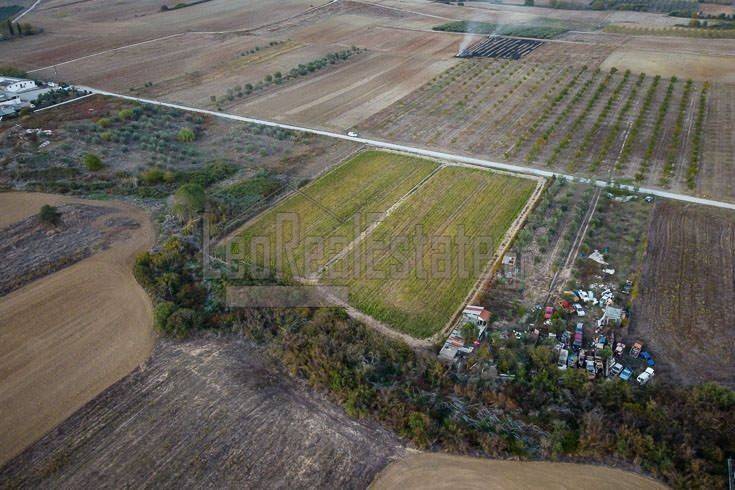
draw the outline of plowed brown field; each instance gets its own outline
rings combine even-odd
[[[136,220],[141,226],[105,250],[58,272],[35,281],[0,299],[0,418],[0,463],[9,459],[62,421],[87,402],[147,359],[153,347],[152,308],[149,298],[132,276],[132,266],[135,255],[153,245],[154,232],[151,222],[143,211],[127,204],[83,200],[42,194],[0,193],[0,227],[35,214],[43,204],[82,203],[115,207],[119,214]]]
[[[667,376],[688,383],[698,383],[712,379],[735,387],[735,328],[735,309],[732,302],[735,295],[735,214],[697,206],[666,202],[657,204],[648,235],[648,245],[640,292],[635,302],[632,332],[643,340],[656,359],[657,369],[665,371]]]

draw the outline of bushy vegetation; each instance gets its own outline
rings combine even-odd
[[[43,31],[27,22],[19,22],[15,23],[11,22],[10,18],[0,21],[0,41],[5,40],[21,38],[37,34]],[[11,9],[18,6],[12,6],[10,7],[0,7],[0,10],[10,11],[4,9]],[[0,16],[2,15],[2,11],[0,11]]]
[[[0,76],[4,76],[20,78],[25,78],[29,75],[25,71],[9,65],[0,66]]]
[[[546,39],[551,39],[569,31],[567,28],[535,25],[503,24],[494,24],[476,21],[457,21],[450,22],[433,27],[433,31],[458,32],[478,34],[487,34],[513,36]]]
[[[213,192],[210,197],[213,203],[217,207],[219,212],[228,216],[237,216],[248,210],[260,209],[260,205],[267,203],[269,199],[283,190],[285,183],[267,171],[261,170],[252,177],[224,187],[220,187]]]
[[[100,157],[96,155],[91,153],[86,153],[83,158],[83,163],[86,169],[90,171],[95,172],[103,169],[104,165]]]
[[[179,337],[183,337],[191,333],[194,329],[206,326],[208,306],[208,289],[202,282],[200,264],[196,257],[196,247],[190,242],[177,237],[172,237],[165,242],[158,251],[144,253],[137,258],[133,273],[139,282],[153,298],[155,304],[154,315],[154,324],[159,331]]]
[[[61,214],[56,207],[46,204],[41,207],[39,214],[39,218],[41,223],[52,226],[58,226],[61,222]]]
[[[62,87],[39,95],[34,103],[36,109],[47,107],[53,105],[85,95],[85,92],[74,88],[66,87]]]
[[[698,10],[698,2],[695,0],[592,0],[589,7],[596,10],[625,10],[647,12],[669,13],[673,11],[682,12],[689,12],[689,16]]]
[[[193,6],[211,1],[212,0],[196,0],[189,2],[180,2],[170,7],[164,4],[160,8],[162,12],[173,10],[177,10],[183,8]]]
[[[455,371],[439,363],[433,355],[418,355],[401,343],[392,341],[347,318],[343,311],[324,309],[312,310],[244,309],[216,312],[198,319],[192,309],[175,303],[179,295],[169,295],[173,300],[156,307],[156,323],[176,336],[190,324],[233,330],[266,345],[291,374],[304,379],[342,405],[350,416],[377,420],[419,448],[485,456],[578,461],[633,465],[677,487],[717,488],[725,485],[726,455],[735,450],[735,436],[730,418],[735,407],[735,393],[710,382],[689,388],[668,386],[660,383],[640,388],[617,380],[589,382],[582,370],[557,370],[551,346],[494,335],[463,368]],[[478,374],[491,363],[512,378],[504,382]],[[156,285],[168,296],[167,285]]]

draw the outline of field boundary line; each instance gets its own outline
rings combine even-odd
[[[457,322],[466,305],[470,304],[476,301],[480,293],[485,290],[486,285],[492,281],[498,266],[509,249],[518,233],[522,229],[525,222],[541,197],[546,187],[547,180],[542,178],[536,178],[537,184],[534,190],[526,202],[523,207],[509,227],[488,263],[485,270],[478,278],[473,286],[460,304],[458,308],[442,329],[429,338],[433,341],[443,339]]]
[[[344,257],[366,238],[381,224],[392,214],[412,195],[422,187],[440,170],[446,167],[446,165],[439,163],[435,169],[409,190],[385,211],[381,215],[380,219],[371,224],[364,230],[346,247],[331,259],[315,273],[310,276],[307,280],[312,281],[319,281],[324,273],[335,263]]]
[[[78,101],[92,96],[94,93],[90,93],[68,100],[49,106],[34,110],[33,113],[41,112]]]
[[[336,131],[276,122],[269,120],[215,111],[116,93],[81,85],[75,87],[101,95],[118,98],[146,104],[159,106],[226,119],[285,129],[355,142],[378,148],[431,158],[436,160],[452,162],[476,167],[485,168],[533,177],[558,178],[602,188],[612,187],[631,193],[646,194],[679,201],[731,210],[735,210],[735,203],[704,198],[648,187],[641,187],[593,177],[584,177],[538,168],[488,160],[475,157],[449,153],[357,136],[350,136]]]

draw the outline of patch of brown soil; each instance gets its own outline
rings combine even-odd
[[[112,244],[110,248],[49,276],[43,277],[0,299],[0,399],[0,463],[8,460],[62,421],[106,388],[124,376],[147,359],[153,347],[152,306],[148,297],[132,276],[133,257],[154,244],[154,229],[146,213],[130,205],[119,203],[83,200],[43,194],[9,193],[0,195],[0,223],[7,224],[35,214],[43,204],[91,204],[116,208],[117,213],[138,222],[140,227],[130,231],[128,236]]]
[[[397,489],[406,490],[431,488],[436,489],[499,489],[508,490],[536,488],[553,489],[566,489],[574,487],[616,490],[631,489],[664,489],[664,485],[642,476],[617,469],[598,466],[564,463],[504,461],[440,454],[423,453],[412,455],[387,467],[371,485],[370,489],[379,490]]]

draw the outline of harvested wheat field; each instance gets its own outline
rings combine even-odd
[[[126,225],[117,238],[94,250],[94,254],[59,271],[31,282],[0,299],[0,374],[0,413],[0,462],[4,462],[21,451],[102,391],[147,359],[153,347],[152,308],[148,297],[132,276],[132,264],[137,253],[149,248],[154,243],[154,230],[146,214],[133,206],[119,203],[83,200],[42,194],[0,193],[1,225],[6,232],[9,224],[22,219],[33,220],[42,204],[92,206],[113,209],[89,225],[99,229],[117,226],[123,221]]]
[[[499,489],[508,490],[538,488],[550,489],[591,488],[604,490],[665,489],[665,486],[651,479],[626,471],[598,466],[563,463],[503,461],[442,454],[422,453],[412,455],[387,467],[369,487],[374,490],[415,490],[428,488],[439,489]]]
[[[657,368],[673,378],[686,383],[700,383],[706,381],[717,381],[735,387],[735,328],[735,309],[732,302],[735,297],[735,213],[673,202],[657,203],[648,235],[648,245],[639,295],[635,303],[632,332],[648,344],[647,349],[657,358]]]
[[[404,451],[397,437],[372,422],[353,420],[338,406],[280,370],[262,349],[236,336],[217,338],[212,336],[180,342],[162,338],[144,368],[135,371],[108,389],[0,470],[0,480],[9,487],[113,488],[365,488],[378,472]]]

